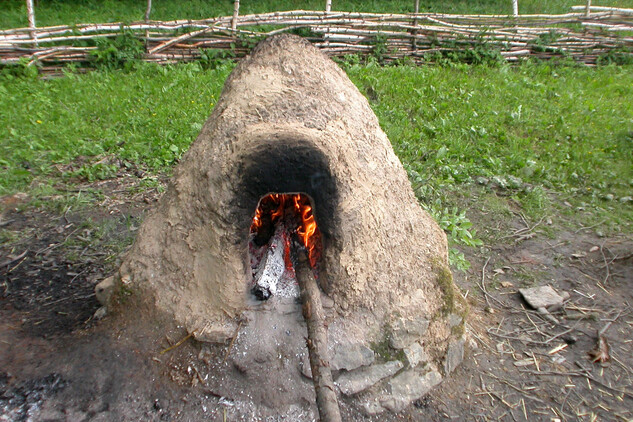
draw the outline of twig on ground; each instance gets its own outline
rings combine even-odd
[[[490,302],[489,298],[492,299],[499,304],[502,308],[508,308],[508,306],[493,296],[488,293],[485,286],[485,274],[486,268],[491,258],[492,257],[488,257],[482,268],[480,284],[478,286],[480,290],[484,293],[484,297],[486,301],[488,309],[493,309]]]
[[[0,268],[7,267],[13,263],[20,260],[25,257],[29,250],[27,248],[24,252],[16,256],[10,256],[1,263],[0,264]]]
[[[240,321],[233,337],[228,347],[225,355],[222,361],[223,365],[224,364],[229,356],[235,341],[239,335],[239,331],[241,328],[243,321]]]
[[[175,344],[163,350],[159,353],[161,355],[166,353],[180,346],[181,345],[194,335],[195,331],[195,330],[184,337]]]
[[[604,246],[606,242],[606,240],[601,244],[599,249],[603,259],[605,267],[605,271],[606,273],[603,282],[605,286],[609,280],[611,274],[610,273],[609,264],[607,261],[604,251]]]

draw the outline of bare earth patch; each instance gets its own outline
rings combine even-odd
[[[245,368],[238,368],[225,358],[236,346],[230,342],[212,346],[189,339],[165,353],[187,335],[183,328],[157,329],[163,325],[143,315],[112,314],[99,321],[92,317],[98,306],[93,294],[94,284],[114,270],[119,249],[128,244],[143,214],[156,197],[150,194],[146,202],[131,190],[121,191],[119,181],[99,186],[105,196],[101,206],[60,215],[29,209],[15,210],[16,204],[3,202],[0,293],[0,420],[278,420],[310,420],[316,416],[309,401],[278,416],[273,406],[293,391],[311,384],[307,377],[303,386],[287,385],[287,391],[269,391],[262,373],[262,384],[251,387],[260,394],[243,394],[238,387]],[[423,399],[399,413],[368,417],[344,399],[341,406],[344,420],[390,421],[403,420],[630,420],[633,416],[633,339],[630,334],[633,323],[633,240],[631,236],[599,237],[592,230],[566,231],[553,216],[548,237],[534,229],[535,235],[526,239],[522,217],[517,214],[504,227],[511,227],[501,244],[490,245],[482,252],[464,251],[473,265],[467,273],[455,273],[455,280],[471,307],[466,326],[472,338],[464,362],[443,383]],[[569,295],[562,307],[543,314],[529,307],[520,296],[517,289],[545,285]],[[596,361],[598,345],[608,354],[603,362]],[[486,215],[470,211],[472,221],[485,221]]]

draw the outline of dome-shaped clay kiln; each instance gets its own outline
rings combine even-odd
[[[123,261],[118,279],[178,323],[183,325],[201,341],[223,342],[240,332],[231,354],[232,361],[247,377],[262,377],[265,372],[275,371],[270,387],[304,382],[299,372],[305,352],[305,326],[296,299],[271,295],[261,302],[253,294],[253,278],[259,271],[252,261],[253,223],[261,200],[270,194],[301,194],[319,228],[321,246],[316,270],[322,290],[327,322],[331,365],[341,394],[356,398],[368,413],[401,409],[427,392],[461,361],[464,343],[462,310],[447,263],[446,235],[416,201],[405,172],[365,98],[335,63],[298,36],[280,35],[261,42],[229,76],[218,104],[188,152],[184,155],[160,204],[144,221],[134,245]],[[288,396],[289,402],[311,393],[301,392]],[[270,242],[270,233],[260,245]]]

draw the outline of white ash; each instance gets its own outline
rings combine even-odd
[[[254,270],[254,293],[261,299],[267,299],[271,296],[282,297],[299,297],[299,291],[294,272],[286,269],[285,258],[285,250],[289,234],[284,224],[278,224],[273,235],[267,245],[255,251],[251,247],[251,265]]]

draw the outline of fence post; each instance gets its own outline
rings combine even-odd
[[[145,14],[145,22],[147,23],[149,22],[152,5],[152,0],[147,0],[147,6]]]
[[[518,0],[512,0],[513,10],[513,15],[516,17],[518,17]]]
[[[38,45],[37,39],[36,26],[34,7],[33,0],[26,0],[29,27],[31,31],[30,30],[32,39],[33,38],[34,42],[34,46]]]
[[[150,16],[152,5],[152,0],[147,0],[147,6],[145,14],[145,24],[147,25],[149,24]],[[146,49],[149,42],[149,30],[148,26],[145,30],[145,41]]]
[[[237,24],[239,13],[240,0],[235,0],[234,3],[234,8],[231,26],[232,31],[235,33],[237,29]]]
[[[591,0],[587,0],[586,7],[586,12],[585,16],[588,17],[590,16],[591,10]]]
[[[420,0],[415,0],[415,7],[414,12],[416,16],[414,17],[413,24],[414,28],[412,32],[413,37],[413,41],[412,45],[413,51],[414,53],[417,49],[417,29],[418,19],[417,15],[419,12],[419,4]]]
[[[332,2],[332,0],[326,0],[326,10],[324,10],[328,13],[331,12]]]

